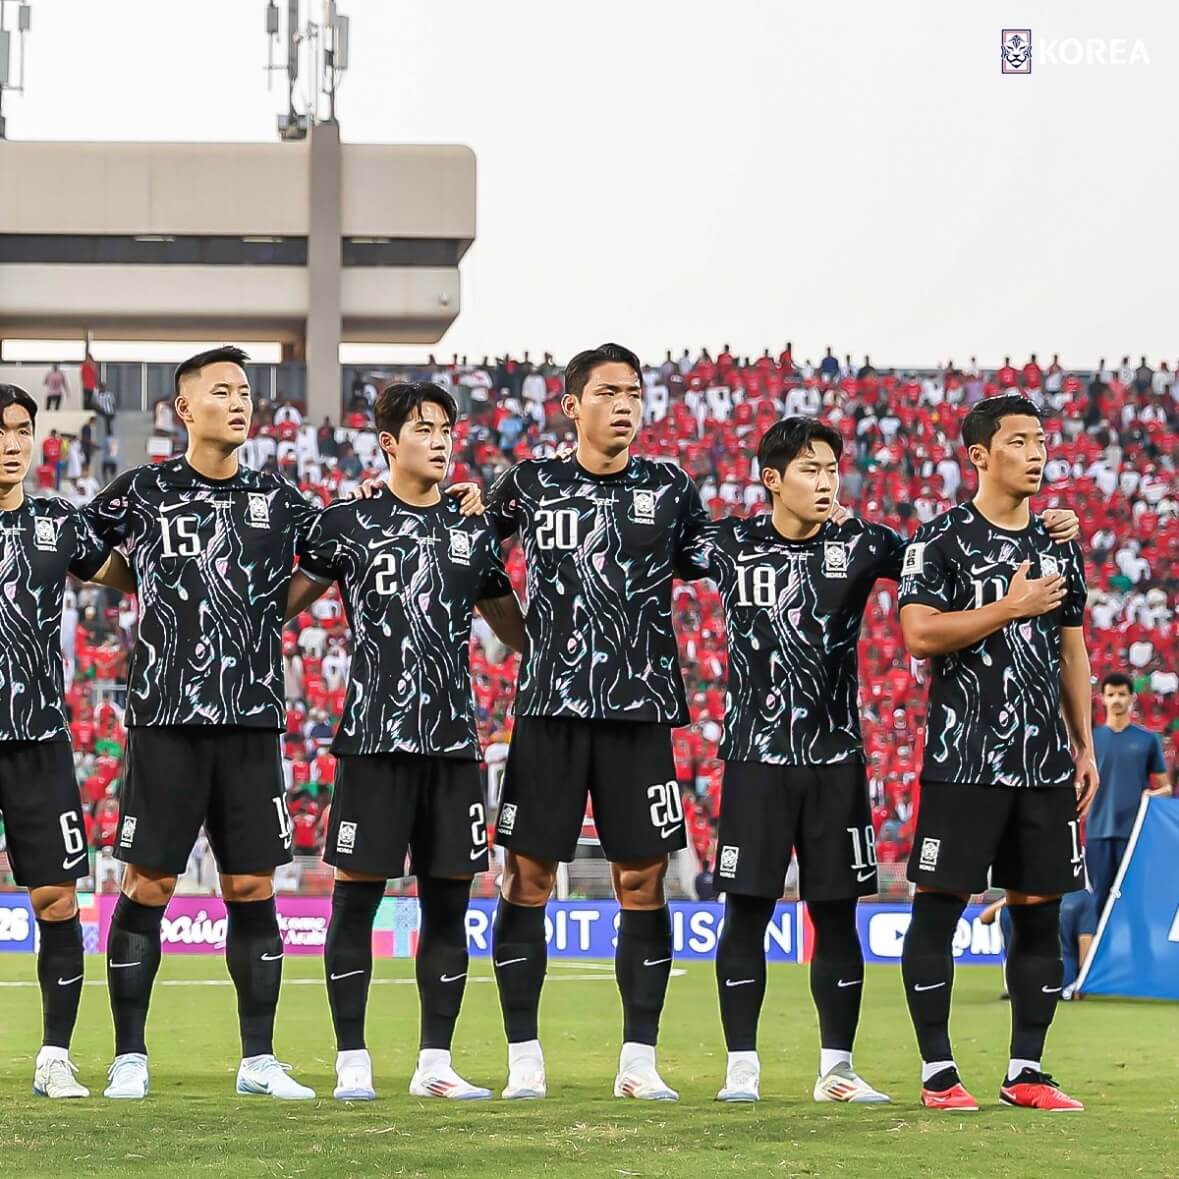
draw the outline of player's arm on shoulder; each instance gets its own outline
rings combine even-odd
[[[81,508],[84,519],[102,541],[110,545],[119,545],[127,539],[130,513],[134,493],[135,468],[120,474],[96,494],[94,498]]]
[[[473,481],[464,481],[447,486],[443,494],[457,498],[462,516],[483,515],[486,509],[483,500],[480,485]]]
[[[1061,631],[1061,675],[1062,695],[1061,708],[1072,746],[1076,770],[1076,783],[1078,816],[1085,817],[1098,786],[1099,778],[1094,752],[1091,717],[1091,669],[1083,628],[1079,626],[1062,626]]]
[[[518,488],[517,481],[519,466],[513,466],[504,472],[496,481],[489,492],[486,507],[486,518],[490,521],[500,541],[506,539],[515,533],[519,526]]]
[[[476,603],[476,607],[498,638],[506,645],[518,653],[524,653],[526,642],[524,620],[518,601],[513,591],[501,596],[481,599]]]
[[[709,575],[711,543],[716,531],[709,513],[704,505],[695,482],[688,473],[681,470],[680,474],[684,480],[684,497],[674,539],[674,566],[676,574],[684,580],[695,580]]]
[[[113,588],[129,595],[137,593],[138,587],[132,570],[122,553],[117,550],[112,550],[100,568],[90,576],[87,580]]]
[[[317,513],[297,545],[299,564],[291,578],[284,615],[284,623],[295,617],[326,592],[338,575],[338,563],[339,545],[335,532],[339,509],[334,508]]]
[[[1080,523],[1079,518],[1075,512],[1069,509],[1049,509],[1041,513],[1041,518],[1052,540],[1058,544],[1064,545],[1076,540],[1080,534]]]
[[[878,577],[899,582],[901,579],[905,556],[910,540],[894,529],[884,524],[874,524],[869,527],[876,533],[882,556]]]
[[[302,566],[294,572],[289,584],[287,600],[284,612],[284,623],[296,617],[326,592],[331,585],[331,581],[309,575]]]

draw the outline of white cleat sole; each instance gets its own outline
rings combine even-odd
[[[753,1090],[723,1089],[717,1093],[715,1101],[729,1103],[756,1103],[761,1099],[758,1092]]]
[[[85,1098],[90,1096],[90,1091],[83,1089],[81,1091],[62,1094],[50,1095],[47,1090],[34,1085],[32,1088],[33,1095],[37,1097],[56,1100],[65,1100]]]
[[[343,1088],[337,1087],[333,1093],[334,1099],[342,1101],[372,1101],[376,1099],[376,1091],[371,1088]]]
[[[489,1089],[473,1087],[459,1093],[449,1093],[435,1092],[421,1086],[411,1086],[409,1091],[412,1096],[420,1098],[434,1098],[458,1101],[479,1101],[491,1099],[492,1094]]]
[[[666,1087],[645,1089],[638,1083],[629,1081],[622,1077],[617,1077],[614,1086],[614,1098],[632,1098],[640,1100],[672,1102],[678,1101],[679,1097],[677,1092]]]

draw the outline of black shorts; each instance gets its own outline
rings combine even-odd
[[[865,769],[861,762],[814,766],[795,766],[733,761],[725,764],[714,879],[716,890],[768,898],[782,895],[793,848],[798,852],[801,898],[811,901],[836,900],[872,895],[878,891],[875,843]]]
[[[30,889],[77,880],[90,874],[80,794],[75,775],[72,747],[68,741],[39,742],[0,742],[0,805],[12,875],[17,884]]]
[[[910,882],[956,893],[979,893],[988,886],[988,869],[992,886],[1037,895],[1063,894],[1085,884],[1074,787],[1018,788],[994,785],[923,782],[919,802],[917,827],[907,873]]]
[[[405,877],[407,851],[412,850],[412,874],[419,876],[464,877],[488,870],[488,853],[484,800],[478,765],[476,761],[396,752],[339,757],[324,854],[324,862],[339,868],[389,878]]]
[[[673,758],[670,727],[652,723],[525,716],[517,717],[509,751],[496,832],[497,844],[541,860],[573,860],[589,796],[602,849],[608,861],[623,862],[651,859],[686,847],[685,823]]]
[[[206,831],[221,874],[262,874],[291,861],[293,827],[286,807],[279,734],[271,729],[221,726],[154,726],[130,728],[115,857],[144,869],[171,874],[182,874],[202,824]]]

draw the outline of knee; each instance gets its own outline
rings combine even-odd
[[[635,863],[620,863],[612,865],[612,876],[616,897],[623,908],[643,909],[661,907],[665,902],[663,883],[669,863],[665,856],[654,861]]]
[[[220,879],[223,898],[230,902],[252,902],[269,900],[273,895],[273,881],[271,875],[221,875]]]
[[[145,906],[158,907],[166,906],[170,900],[176,887],[177,877],[149,872],[130,866],[125,871],[122,883],[122,892],[132,900]]]
[[[1012,943],[1008,950],[1017,956],[1023,955],[1059,957],[1061,953],[1060,930],[1060,897],[1031,899],[1025,902],[1009,902],[1007,907],[1012,921]]]
[[[47,886],[30,890],[30,901],[37,919],[46,922],[59,922],[71,920],[78,911],[75,888],[72,884]]]
[[[525,907],[537,907],[545,905],[552,893],[555,882],[556,864],[548,861],[541,861],[518,855],[508,851],[501,888],[502,895],[509,903]]]
[[[853,898],[819,902],[808,902],[807,907],[815,934],[815,951],[853,951],[858,953],[860,949],[859,937],[856,925],[856,900]]]

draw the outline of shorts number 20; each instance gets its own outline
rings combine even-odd
[[[683,819],[683,812],[678,783],[673,780],[665,783],[657,783],[650,786],[647,791],[647,796],[650,801],[650,815],[653,826],[664,828],[680,823]]]

